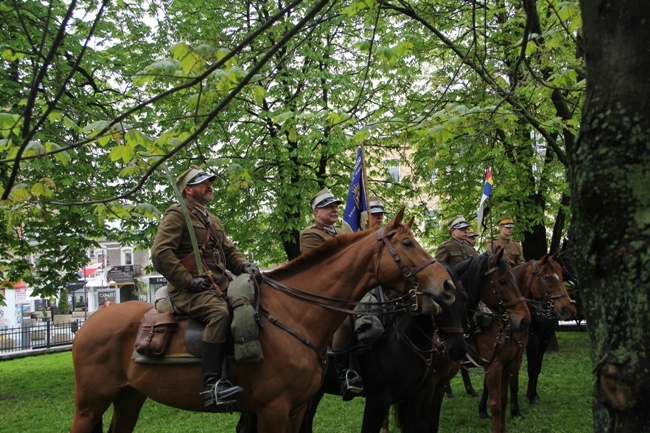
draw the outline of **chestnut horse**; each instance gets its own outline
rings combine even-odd
[[[485,370],[484,390],[489,393],[492,416],[492,433],[505,433],[506,410],[508,398],[508,390],[512,379],[519,371],[524,350],[528,341],[528,331],[531,321],[531,315],[508,260],[503,258],[503,250],[498,248],[493,257],[483,254],[456,265],[453,269],[460,277],[463,286],[469,294],[468,313],[476,318],[470,320],[469,337],[470,354],[472,354],[474,366],[480,366]],[[479,311],[477,294],[488,308],[490,312]],[[441,405],[445,389],[440,389],[436,404]],[[488,318],[489,324],[477,323],[479,317]]]
[[[472,317],[481,300],[492,312],[492,323],[489,328],[483,331],[482,335],[470,337],[470,352],[474,353],[474,357],[484,361],[494,395],[500,395],[499,391],[507,390],[508,373],[510,366],[508,361],[513,356],[510,352],[514,349],[521,351],[519,335],[525,334],[530,322],[530,313],[518,288],[507,259],[503,258],[503,251],[499,246],[493,256],[487,253],[469,259],[455,266],[452,271],[460,277],[461,285],[468,294],[467,315]],[[401,403],[397,405],[398,423],[406,426],[410,418],[417,417],[417,428],[409,431],[426,432],[437,432],[439,427],[441,404],[450,380],[457,374],[460,368],[458,364],[439,357],[436,366],[436,373],[423,389],[419,397],[421,407],[418,414],[412,406]],[[501,405],[501,401],[495,401],[495,414]],[[505,423],[500,421],[494,428],[500,429]],[[506,402],[507,394],[502,399]]]
[[[128,433],[134,430],[141,408],[147,398],[184,410],[219,412],[230,412],[239,409],[255,413],[260,433],[297,432],[307,403],[320,386],[325,370],[327,345],[347,314],[369,289],[378,285],[392,287],[405,298],[416,294],[425,311],[436,311],[440,308],[435,301],[450,303],[454,301],[455,288],[447,271],[420,246],[410,229],[413,219],[402,225],[403,207],[386,227],[337,237],[306,254],[264,275],[260,297],[263,327],[259,335],[264,358],[258,363],[228,362],[237,382],[245,389],[239,408],[232,405],[203,407],[201,364],[141,364],[131,360],[140,320],[153,305],[143,302],[133,301],[115,305],[95,312],[77,333],[72,351],[75,374],[75,411],[71,433],[102,432],[102,416],[112,403],[113,411],[109,433]],[[174,335],[170,350],[183,346],[182,336]]]

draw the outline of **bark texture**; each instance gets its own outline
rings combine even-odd
[[[567,149],[570,161],[569,175],[572,194],[574,259],[591,340],[595,382],[593,406],[595,432],[649,432],[650,426],[650,137],[650,2],[629,0],[590,1],[582,0],[581,5],[583,19],[587,76],[587,91],[579,140],[574,149]]]

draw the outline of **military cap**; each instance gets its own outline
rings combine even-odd
[[[467,233],[467,237],[477,237],[479,236],[477,232],[476,233],[472,227],[469,227]]]
[[[498,225],[501,226],[508,228],[514,228],[515,226],[513,219],[510,217],[503,217],[505,218],[501,218],[498,222]]]
[[[376,196],[369,199],[369,209],[370,207],[369,213],[372,214],[382,214],[386,213],[382,203],[379,197]]]
[[[315,195],[310,201],[313,210],[325,207],[333,203],[341,204],[342,201],[334,197],[328,188],[324,188]]]
[[[196,166],[192,166],[179,176],[176,181],[176,185],[180,191],[183,191],[186,186],[190,186],[199,184],[208,180],[212,182],[216,179],[217,175],[212,175],[200,170]]]
[[[465,228],[470,227],[470,226],[462,215],[456,215],[450,222],[449,220],[448,227],[451,229],[461,229]]]

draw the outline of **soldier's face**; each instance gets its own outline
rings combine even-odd
[[[315,216],[317,221],[323,224],[330,225],[334,225],[338,221],[339,215],[339,204],[333,203],[325,207],[316,209],[315,211]]]
[[[452,237],[454,237],[456,239],[462,240],[466,239],[467,231],[469,229],[465,228],[463,229],[452,229],[451,232]]]
[[[380,226],[382,225],[384,217],[384,213],[377,213],[373,214],[370,214],[371,220],[371,227]]]
[[[207,180],[199,184],[186,187],[186,197],[191,200],[203,205],[205,205],[214,199],[214,194],[212,184]]]
[[[508,227],[503,226],[499,226],[500,232],[503,237],[507,238],[511,237],[513,229]]]

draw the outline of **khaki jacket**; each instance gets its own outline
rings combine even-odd
[[[193,252],[191,240],[182,209],[179,204],[175,204],[168,208],[162,219],[157,232],[152,249],[152,261],[156,270],[167,279],[169,291],[184,290],[192,278],[191,273],[181,264],[180,260],[189,254]],[[225,270],[229,270],[235,274],[240,274],[242,265],[247,261],[244,255],[240,253],[226,235],[222,224],[219,218],[208,211],[208,216],[211,224],[215,229],[218,242],[211,236],[202,255],[203,260],[212,274],[215,281],[223,292],[227,289],[230,279]],[[206,238],[206,227],[196,214],[191,211],[199,212],[200,206],[189,200],[184,201],[190,212],[192,225],[199,247],[203,244]]]
[[[460,245],[454,238],[450,238],[439,246],[436,252],[435,258],[439,261],[446,263],[450,266],[454,266],[470,258],[479,255],[475,248],[464,241]]]
[[[511,266],[515,266],[525,262],[522,247],[520,242],[511,239],[507,239],[500,235],[498,238],[488,241],[486,248],[486,251],[493,254],[495,249],[499,246],[504,249],[504,256],[508,258],[511,263]]]
[[[300,234],[300,248],[301,254],[304,254],[320,245],[322,243],[335,237],[339,234],[352,233],[350,226],[344,222],[342,227],[328,226],[318,222],[316,222],[302,230]]]

